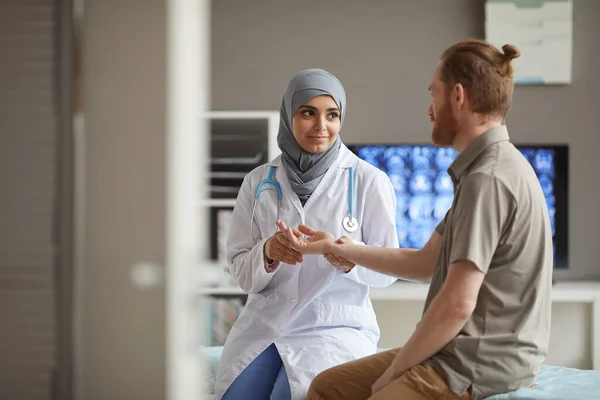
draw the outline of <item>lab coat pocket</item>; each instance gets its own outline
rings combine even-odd
[[[261,312],[273,292],[268,292],[266,293],[255,293],[248,296],[245,308],[249,310],[251,315],[252,320],[256,314]]]
[[[268,300],[268,296],[259,293],[249,294],[246,304],[244,307],[243,311],[233,325],[230,334],[235,333],[242,331],[248,331],[253,323],[256,319],[256,315],[260,313]]]

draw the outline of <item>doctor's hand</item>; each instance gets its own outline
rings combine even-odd
[[[268,260],[280,261],[289,264],[293,265],[297,263],[302,263],[303,259],[302,254],[293,249],[293,245],[287,238],[283,231],[279,231],[272,236],[265,242],[264,253]],[[291,234],[301,236],[300,232],[296,231]]]
[[[318,231],[306,225],[300,225],[297,230],[308,237],[298,237],[292,229],[287,227],[283,221],[277,221],[277,224],[286,237],[292,244],[294,249],[303,254],[325,254],[330,253],[335,243],[335,238],[331,233],[323,231]]]
[[[338,257],[331,253],[324,254],[324,256],[335,268],[342,272],[347,273],[351,271],[356,265],[342,257]],[[343,236],[336,241],[337,244],[353,243],[351,239],[346,236]]]

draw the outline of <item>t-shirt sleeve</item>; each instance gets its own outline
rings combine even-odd
[[[441,236],[445,235],[444,234],[446,222],[446,218],[448,214],[446,212],[446,214],[443,219],[439,222],[435,228],[435,232],[436,232]]]

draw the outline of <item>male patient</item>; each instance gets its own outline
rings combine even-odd
[[[421,250],[377,248],[354,244],[348,239],[336,242],[330,234],[304,226],[298,228],[309,237],[298,239],[282,221],[277,223],[301,253],[331,254],[344,263],[357,264],[404,279],[431,282],[422,318],[413,334],[404,346],[326,370],[315,378],[309,391],[309,399],[480,399],[495,394],[532,386],[546,355],[549,341],[551,302],[551,280],[553,260],[551,227],[544,196],[537,177],[529,163],[511,143],[504,121],[512,99],[513,84],[511,60],[519,56],[519,50],[510,44],[502,47],[503,52],[482,41],[468,40],[453,45],[444,52],[429,87],[433,99],[428,113],[433,123],[432,141],[439,146],[452,146],[460,153],[448,171],[454,183],[455,193],[453,204],[425,246]],[[339,267],[344,272],[348,267],[341,263]]]

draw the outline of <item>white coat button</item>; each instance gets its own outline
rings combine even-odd
[[[296,303],[297,300],[295,298],[291,298],[293,299],[290,299],[291,304],[292,303]]]

